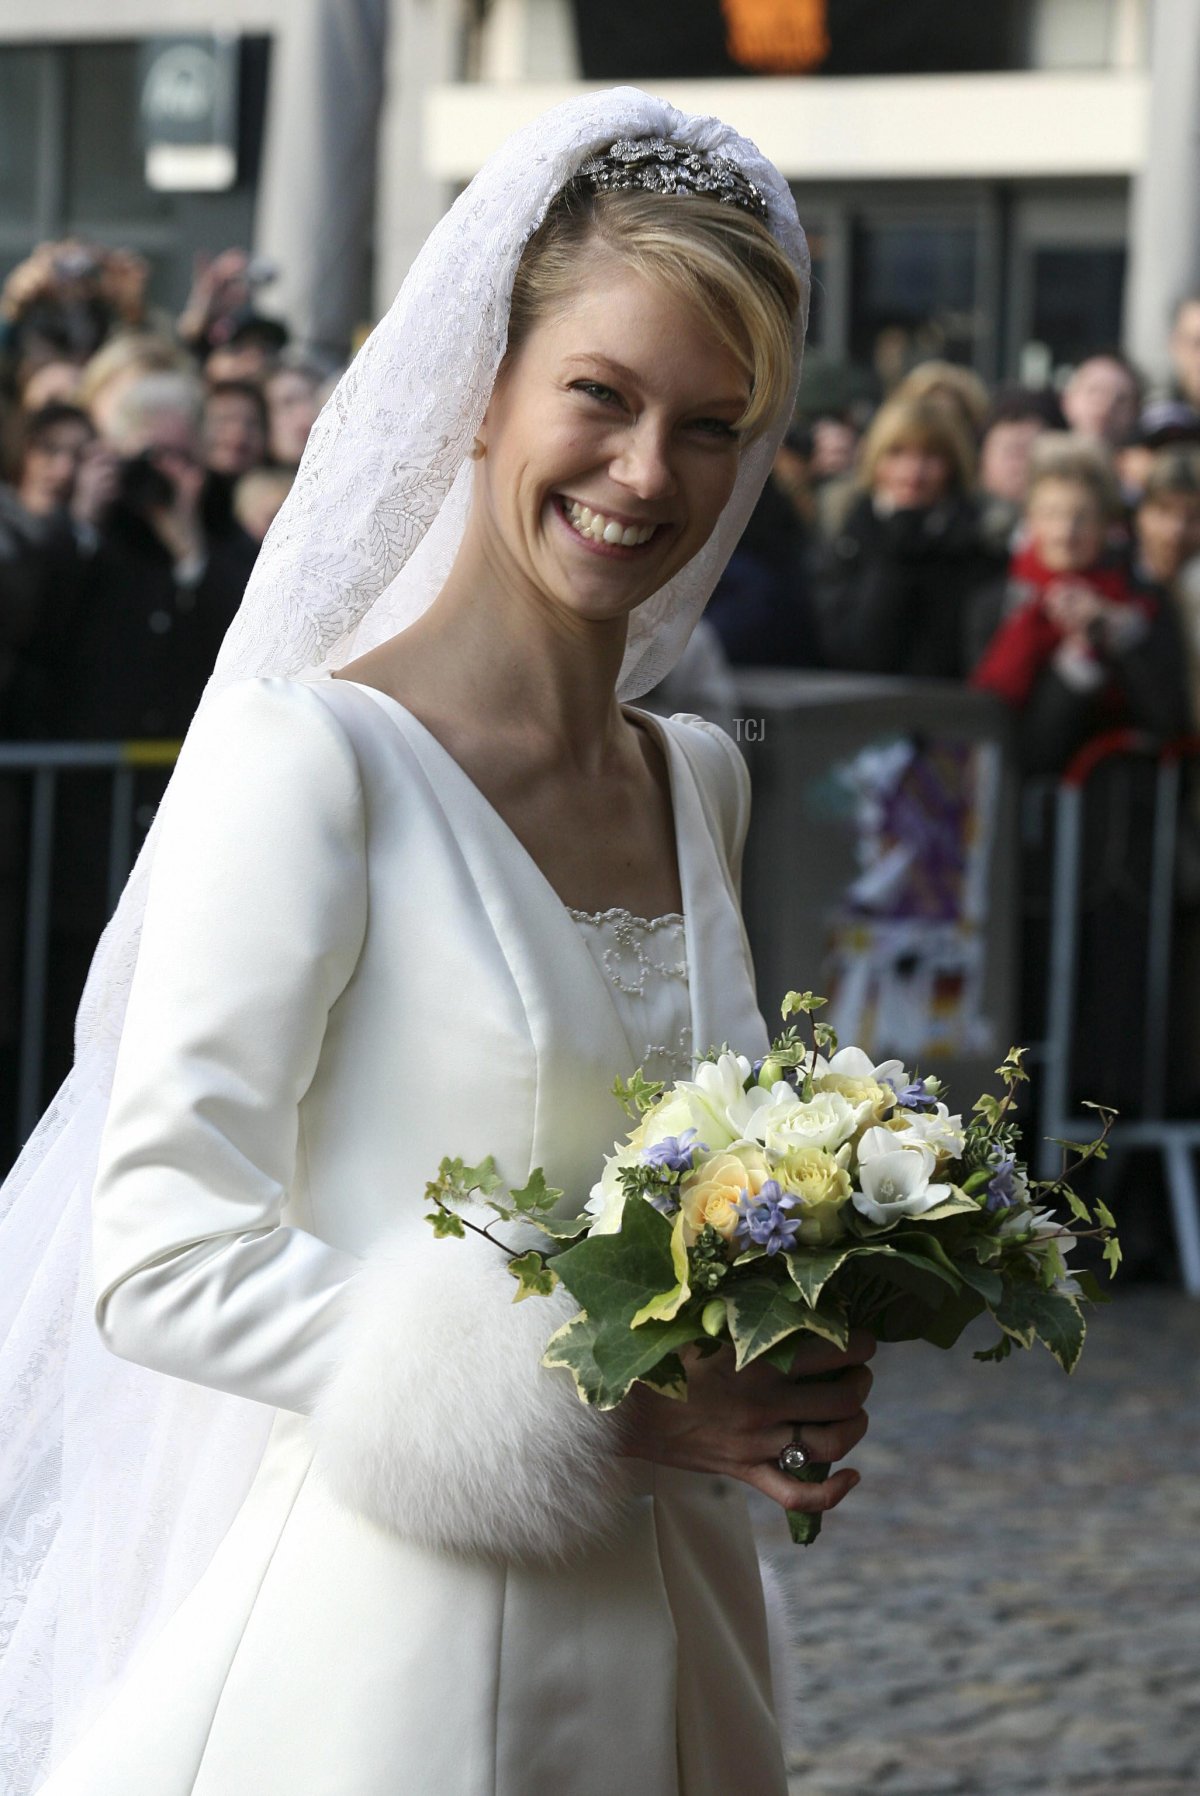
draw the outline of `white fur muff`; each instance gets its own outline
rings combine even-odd
[[[389,1530],[434,1550],[527,1563],[565,1562],[612,1534],[628,1487],[619,1457],[620,1424],[615,1415],[586,1407],[568,1374],[539,1364],[548,1338],[578,1307],[564,1288],[514,1304],[515,1285],[500,1251],[475,1238],[440,1240],[407,1227],[383,1240],[349,1287],[341,1357],[312,1414],[317,1465],[336,1495],[349,1507]]]

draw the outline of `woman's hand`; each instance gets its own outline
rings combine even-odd
[[[790,1511],[828,1511],[837,1505],[859,1482],[859,1474],[846,1467],[819,1484],[803,1483],[780,1471],[776,1459],[799,1423],[799,1439],[815,1463],[834,1462],[845,1456],[864,1436],[869,1422],[863,1406],[873,1381],[867,1362],[875,1352],[875,1339],[863,1330],[853,1330],[844,1353],[816,1338],[805,1340],[797,1353],[790,1377],[759,1360],[738,1373],[729,1346],[708,1357],[686,1352],[688,1392],[686,1403],[666,1397],[637,1384],[620,1408],[625,1421],[624,1455],[682,1469],[734,1477],[751,1485]],[[795,1382],[833,1373],[840,1375],[815,1383]]]

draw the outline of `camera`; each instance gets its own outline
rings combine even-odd
[[[101,271],[101,260],[91,251],[83,247],[72,247],[55,256],[53,264],[55,276],[62,281],[80,281],[93,278]]]
[[[153,451],[145,450],[134,456],[122,459],[119,464],[115,501],[136,513],[143,514],[171,506],[176,500],[176,491],[172,481],[153,459]]]

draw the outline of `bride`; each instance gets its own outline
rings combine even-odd
[[[42,1423],[20,1443],[45,1476],[10,1478],[6,1763],[13,1791],[92,1796],[599,1796],[628,1785],[646,1796],[783,1796],[787,1777],[770,1702],[763,1601],[739,1481],[791,1508],[833,1508],[857,1482],[848,1468],[813,1486],[786,1477],[776,1461],[795,1435],[815,1459],[839,1461],[864,1434],[870,1339],[802,1354],[793,1381],[763,1364],[737,1375],[720,1355],[693,1367],[686,1405],[641,1388],[611,1416],[587,1410],[539,1351],[570,1309],[566,1294],[513,1307],[511,1278],[483,1242],[435,1242],[423,1218],[422,1188],[444,1154],[493,1155],[510,1182],[541,1165],[577,1211],[622,1123],[611,1080],[638,1065],[670,1079],[713,1042],[766,1048],[736,896],[750,794],[739,753],[715,725],[632,706],[677,657],[755,500],[794,398],[808,267],[789,192],[770,165],[726,127],[622,89],[562,106],[505,145],[455,205],[325,412],[195,720],[151,840],[92,970],[74,1079],[17,1170],[8,1228],[54,1180],[76,1194],[37,1238],[40,1269],[88,1256],[73,1229],[119,1035],[91,1205],[91,1258]]]

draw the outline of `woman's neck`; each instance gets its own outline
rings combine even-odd
[[[552,754],[585,770],[607,754],[623,723],[615,691],[628,632],[626,618],[589,620],[534,594],[505,589],[493,573],[456,564],[438,597],[410,627],[339,671],[389,693],[425,722],[459,734],[467,721],[485,731],[512,732],[515,719],[532,752]]]

